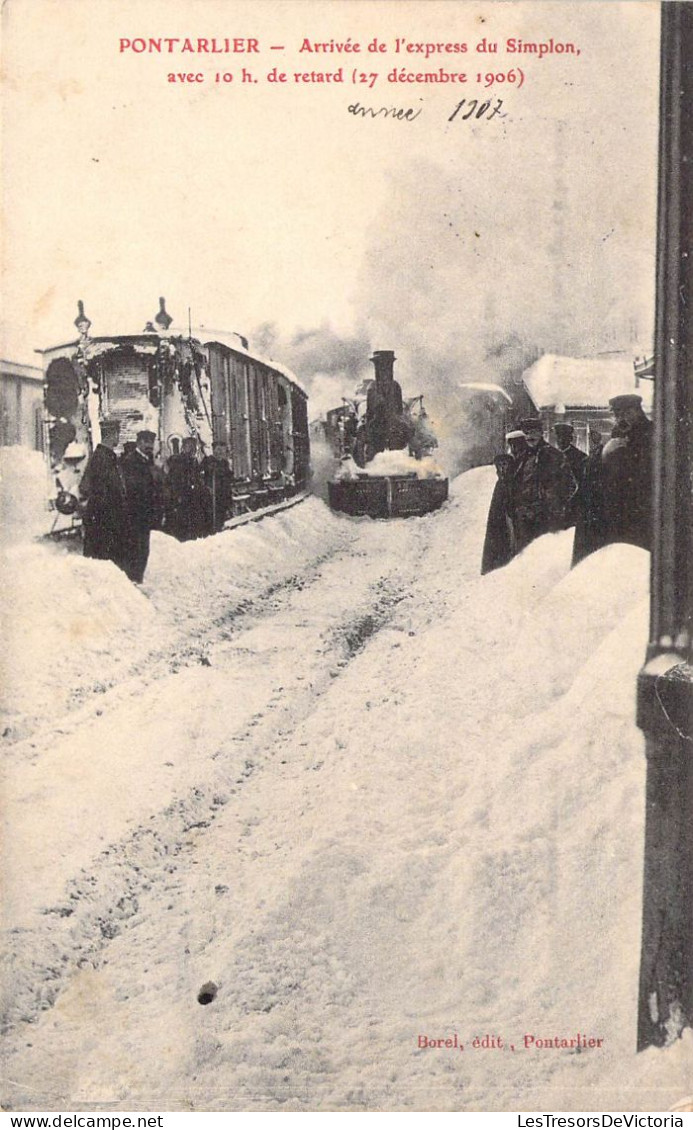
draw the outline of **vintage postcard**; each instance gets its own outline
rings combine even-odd
[[[3,510],[3,1109],[10,1111],[670,1112],[691,1102],[693,1049],[690,1029],[672,1026],[667,1045],[636,1052],[645,814],[645,741],[635,722],[635,687],[648,639],[650,545],[647,477],[652,429],[661,5],[644,0],[3,0],[2,437]]]

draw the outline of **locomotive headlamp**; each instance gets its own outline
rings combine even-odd
[[[91,325],[91,321],[86,315],[84,311],[84,304],[82,300],[78,300],[78,315],[74,322],[74,324],[78,330],[79,334],[83,338],[87,336]]]
[[[79,506],[78,499],[71,493],[64,490],[60,490],[57,495],[55,502],[56,509],[62,514],[66,516],[70,516],[78,512]]]

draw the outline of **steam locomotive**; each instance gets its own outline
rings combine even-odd
[[[45,427],[51,482],[49,505],[52,517],[52,533],[65,533],[80,527],[79,483],[91,452],[100,440],[100,422],[108,418],[120,422],[120,447],[135,442],[138,431],[155,431],[159,442],[158,466],[163,480],[168,459],[179,454],[184,440],[192,439],[199,456],[208,453],[228,464],[221,522],[301,496],[307,487],[310,473],[307,396],[288,369],[250,353],[247,340],[236,334],[199,331],[195,334],[171,332],[172,321],[162,297],[156,317],[139,334],[92,337],[82,301],[75,322],[79,337],[69,343],[43,350]]]

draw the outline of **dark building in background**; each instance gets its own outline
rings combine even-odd
[[[611,397],[632,392],[642,397],[644,410],[649,417],[652,411],[652,380],[642,381],[643,371],[638,378],[638,369],[633,358],[625,353],[576,358],[549,354],[542,355],[522,376],[523,384],[531,399],[533,412],[542,419],[545,438],[551,443],[555,443],[553,429],[556,423],[569,423],[574,429],[576,446],[586,453],[591,450],[590,433],[609,439],[613,425],[613,414],[609,402]]]
[[[8,446],[19,445],[40,451],[44,451],[43,412],[43,373],[40,367],[4,360],[0,360],[0,446]]]

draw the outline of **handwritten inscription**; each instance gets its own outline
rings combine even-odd
[[[417,110],[411,108],[406,109],[394,107],[380,107],[377,109],[370,107],[362,106],[358,101],[348,106],[348,112],[356,117],[369,118],[392,118],[399,121],[412,121],[419,117],[422,112],[423,106]]]
[[[492,107],[492,100],[487,100],[480,103],[478,99],[462,99],[447,120],[451,122],[460,114],[460,120],[470,120],[473,116],[475,120],[485,119],[489,120],[499,115],[502,117],[508,116],[501,112],[503,104],[501,99],[496,99],[496,105]]]
[[[447,119],[450,123],[459,116],[459,121],[480,120],[489,120],[499,116],[503,118],[507,116],[502,110],[503,103],[502,99],[497,99],[494,106],[490,99],[481,102],[477,99],[462,99],[457,105]],[[348,113],[357,118],[368,119],[388,118],[398,121],[413,122],[423,113],[423,105],[419,109],[381,106],[376,108],[364,105],[357,101],[348,105]]]

